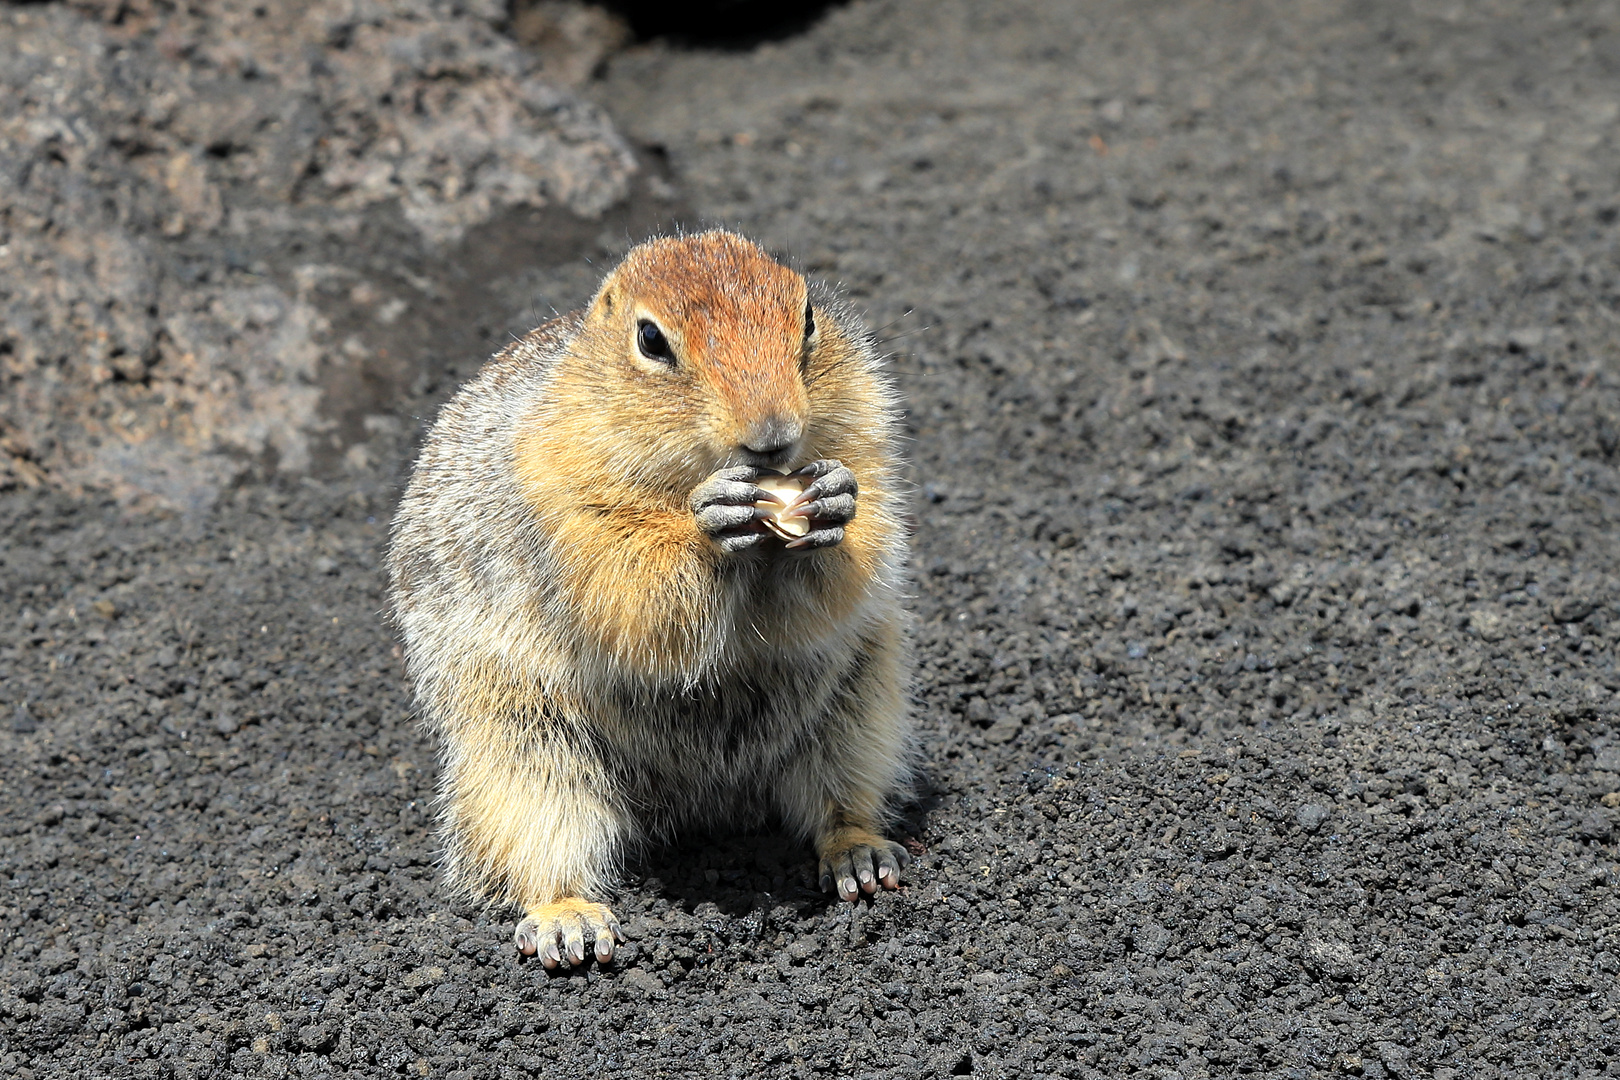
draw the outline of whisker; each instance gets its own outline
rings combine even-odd
[[[908,307],[901,315],[879,327],[874,328],[872,332],[874,336],[878,334],[913,314],[916,308],[912,307]]]
[[[873,338],[875,344],[882,345],[920,334],[932,329],[932,324],[905,331],[883,338]]]

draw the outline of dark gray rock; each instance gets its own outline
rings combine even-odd
[[[1576,834],[1584,839],[1605,842],[1612,838],[1614,831],[1614,820],[1610,811],[1599,808],[1595,808],[1581,818],[1576,828]]]
[[[1315,834],[1329,818],[1331,812],[1328,808],[1316,803],[1307,803],[1299,807],[1295,814],[1295,822],[1306,833]]]

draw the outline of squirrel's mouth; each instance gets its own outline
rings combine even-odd
[[[795,444],[772,452],[761,453],[743,448],[739,448],[738,454],[741,459],[738,464],[759,468],[766,468],[781,472],[787,472],[791,463],[799,456],[799,446]]]

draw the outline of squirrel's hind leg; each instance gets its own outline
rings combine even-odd
[[[910,740],[904,698],[904,654],[898,626],[889,626],[864,642],[832,701],[813,752],[798,759],[785,778],[778,797],[785,817],[813,839],[818,857],[821,886],[846,901],[899,887],[901,870],[910,862],[906,848],[882,835],[892,800],[904,790],[909,770]]]
[[[537,955],[549,970],[565,959],[577,967],[592,953],[602,962],[609,962],[623,936],[617,919],[605,905],[586,898],[605,894],[627,833],[622,817],[598,794],[607,788],[598,763],[557,737],[498,729],[502,726],[485,721],[448,733],[443,792],[443,822],[447,877],[468,892],[523,907],[525,914],[514,935],[514,944],[524,955]]]

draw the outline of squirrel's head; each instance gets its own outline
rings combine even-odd
[[[636,246],[607,277],[586,312],[576,353],[594,366],[585,376],[590,390],[602,393],[617,417],[634,426],[635,441],[654,467],[705,474],[729,464],[783,469],[803,461],[812,420],[808,377],[825,340],[837,334],[830,319],[820,319],[805,279],[744,238],[723,230],[655,240]]]

